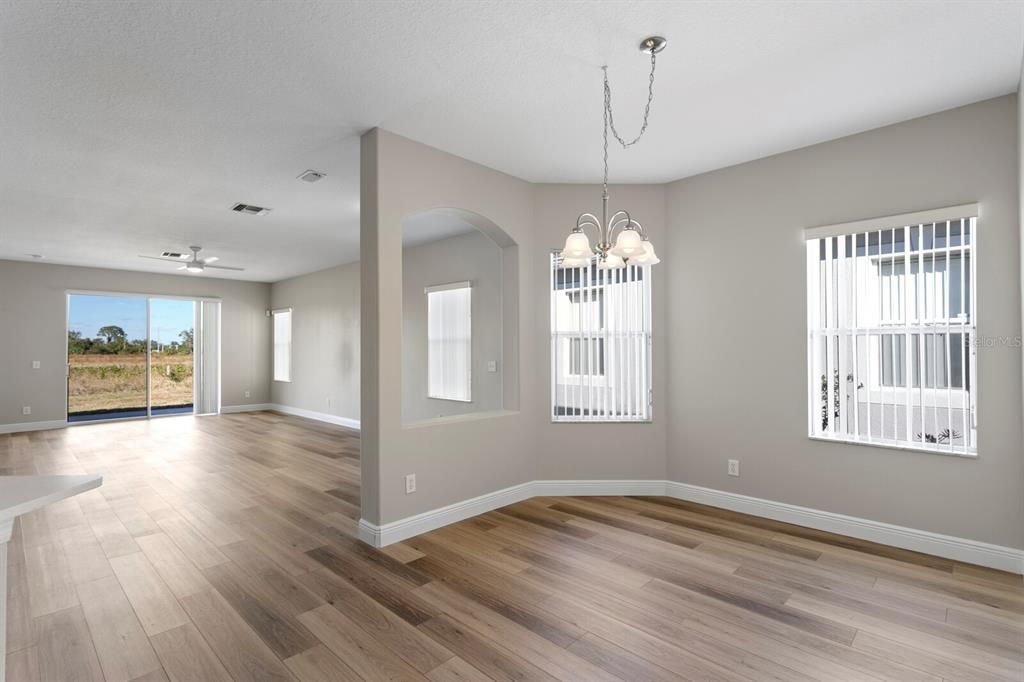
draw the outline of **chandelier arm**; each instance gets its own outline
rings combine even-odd
[[[619,230],[628,229],[631,224],[635,222],[631,218],[628,211],[620,210],[613,215],[609,222],[608,234],[610,238],[617,227]]]
[[[592,214],[588,213],[585,213],[580,215],[577,221],[576,228],[572,231],[579,232],[585,232],[584,228],[589,227],[595,228],[600,236],[603,229],[601,224],[598,218]]]

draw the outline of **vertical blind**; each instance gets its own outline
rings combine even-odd
[[[427,304],[428,366],[428,394],[429,398],[471,402],[471,364],[472,332],[471,309],[471,285],[468,281],[425,288]]]
[[[650,266],[633,266],[609,270],[598,269],[594,261],[585,267],[562,268],[558,252],[552,254],[550,266],[551,353],[551,390],[552,420],[559,422],[638,422],[650,420],[652,398],[651,375],[652,363]]]
[[[811,436],[962,454],[976,453],[976,367],[975,284],[977,232],[976,217],[969,216],[809,238],[807,244],[808,310],[809,339],[808,358],[809,430]]]
[[[274,351],[273,380],[287,382],[291,381],[292,329],[292,309],[272,310],[273,322],[273,337]]]
[[[194,372],[194,381],[196,397],[196,414],[218,414],[221,406],[220,385],[220,324],[221,301],[199,300],[196,304],[196,321],[194,339],[194,348],[198,350],[193,356],[197,366]]]

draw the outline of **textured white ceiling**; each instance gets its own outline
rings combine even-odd
[[[173,269],[136,256],[196,244],[247,272],[222,276],[269,281],[356,259],[358,250],[358,134],[376,125],[531,181],[590,182],[600,180],[601,64],[609,63],[618,121],[626,134],[636,131],[644,98],[648,63],[635,46],[648,33],[668,36],[670,46],[660,57],[649,135],[630,151],[611,150],[613,182],[664,182],[1016,90],[1022,46],[1021,2],[558,2],[277,0],[273,2],[96,0],[80,3],[0,0],[0,259],[43,253],[50,261],[144,270]],[[269,217],[243,216],[227,210],[238,201],[273,207]],[[327,172],[327,179],[312,185],[294,179],[308,167]]]

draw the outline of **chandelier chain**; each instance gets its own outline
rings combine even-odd
[[[604,170],[603,183],[604,192],[607,196],[608,176],[608,134],[609,128],[614,137],[621,145],[624,150],[636,144],[643,136],[647,130],[650,110],[653,99],[656,64],[656,52],[651,51],[651,67],[648,86],[648,96],[644,110],[642,124],[637,136],[627,142],[618,132],[615,126],[612,104],[612,95],[607,72],[607,66],[602,67],[604,74],[604,110],[603,157]]]
[[[656,64],[656,52],[651,52],[651,70],[649,75],[648,96],[644,110],[642,125],[640,130],[636,137],[627,142],[618,132],[615,126],[612,104],[611,90],[607,74],[607,66],[603,67],[604,73],[605,105],[609,126],[616,140],[621,144],[623,148],[627,148],[637,143],[647,130],[650,110],[653,99]]]

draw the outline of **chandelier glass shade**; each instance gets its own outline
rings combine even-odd
[[[615,128],[611,102],[611,92],[607,72],[607,66],[603,67],[604,77],[604,130],[603,134],[604,168],[601,217],[587,211],[579,215],[575,226],[567,237],[560,255],[561,267],[586,267],[596,258],[598,268],[605,270],[621,268],[627,265],[652,265],[660,262],[644,228],[623,209],[609,215],[608,168],[608,135],[609,129],[625,150],[640,140],[647,128],[650,108],[653,98],[656,56],[666,45],[666,39],[655,36],[641,41],[640,50],[651,55],[648,97],[640,132],[634,139],[627,141],[622,138]],[[587,234],[588,228],[594,230],[597,240],[593,247]]]

